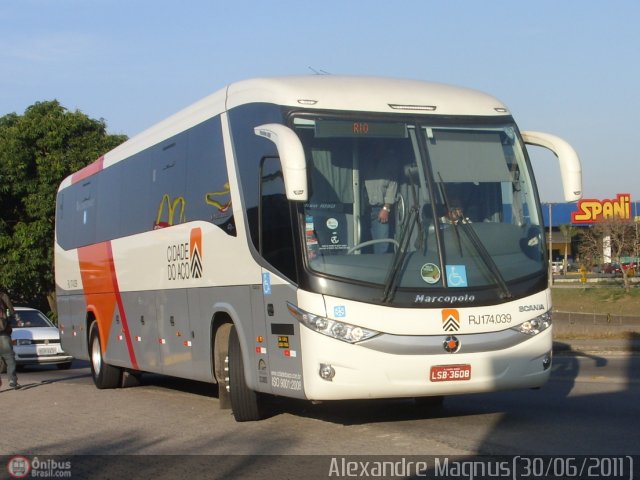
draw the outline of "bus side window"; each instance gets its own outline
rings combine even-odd
[[[293,241],[293,234],[289,202],[286,198],[283,176],[279,159],[272,157],[265,157],[261,163],[260,181],[259,238],[260,254],[272,265],[290,279],[297,281]]]

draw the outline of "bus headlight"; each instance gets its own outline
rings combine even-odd
[[[550,327],[552,323],[552,315],[550,311],[549,311],[541,315],[530,320],[526,321],[511,329],[527,335],[534,336],[540,333]]]
[[[289,312],[301,323],[312,330],[330,337],[350,343],[356,343],[373,337],[379,334],[379,332],[343,322],[315,315],[305,311],[287,302]]]

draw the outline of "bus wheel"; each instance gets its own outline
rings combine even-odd
[[[224,323],[217,330],[213,344],[214,358],[214,371],[215,377],[218,387],[218,396],[220,409],[231,409],[230,397],[227,384],[228,370],[227,366],[228,360],[229,333],[233,324],[229,323]]]
[[[227,372],[228,376],[226,382],[229,388],[232,412],[236,421],[240,422],[260,420],[263,416],[263,409],[261,403],[261,397],[259,393],[252,390],[247,386],[244,371],[242,355],[238,335],[235,326],[231,326],[229,334],[229,344],[227,360]]]
[[[90,358],[92,377],[97,388],[101,389],[116,388],[120,386],[121,378],[121,369],[110,365],[104,362],[99,335],[98,327],[95,321],[90,328]]]

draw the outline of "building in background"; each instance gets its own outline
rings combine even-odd
[[[614,199],[599,199],[585,198],[576,203],[542,203],[541,205],[546,235],[546,241],[550,251],[551,262],[560,262],[564,261],[565,247],[566,245],[570,261],[575,259],[580,239],[579,234],[567,240],[561,230],[561,226],[570,225],[579,229],[588,228],[595,223],[604,218],[617,217],[636,222],[636,232],[640,221],[640,202],[631,200],[631,194],[616,194]],[[607,253],[603,251],[603,257],[607,258]]]

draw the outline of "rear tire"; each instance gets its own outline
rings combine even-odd
[[[122,370],[104,362],[99,335],[99,331],[96,321],[90,326],[90,341],[89,348],[92,377],[97,388],[104,389],[116,388],[120,386],[122,377]]]
[[[235,326],[232,326],[229,335],[229,344],[227,361],[228,375],[227,385],[229,386],[229,390],[232,410],[235,420],[239,422],[254,421],[264,418],[263,406],[263,402],[260,394],[252,390],[247,386],[244,370],[242,354],[238,336]]]

